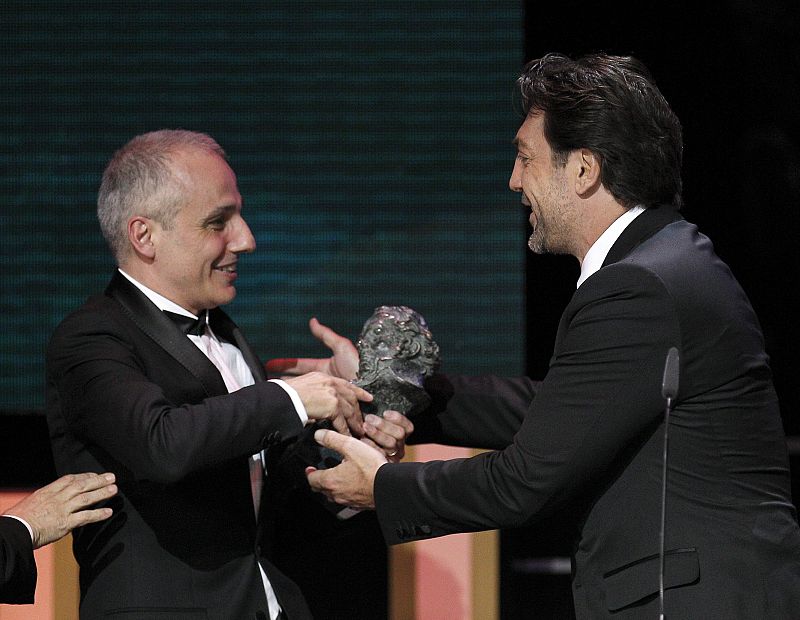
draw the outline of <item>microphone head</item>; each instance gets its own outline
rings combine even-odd
[[[677,396],[679,385],[679,354],[676,347],[671,347],[668,352],[665,363],[662,385],[662,396],[666,399],[673,399]]]

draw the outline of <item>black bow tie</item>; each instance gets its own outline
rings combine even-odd
[[[192,335],[199,336],[203,335],[207,321],[207,315],[208,311],[201,312],[200,316],[196,319],[183,315],[164,310],[164,314],[168,316],[183,333],[187,335]]]

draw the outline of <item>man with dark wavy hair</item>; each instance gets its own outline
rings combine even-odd
[[[667,618],[792,618],[800,607],[800,533],[791,499],[788,462],[778,406],[759,323],[744,292],[705,236],[681,217],[681,125],[643,65],[632,58],[598,54],[575,60],[551,53],[527,65],[519,80],[525,117],[514,141],[518,152],[509,184],[531,211],[531,251],[574,255],[582,265],[576,291],[561,318],[550,367],[544,380],[436,376],[427,383],[434,405],[414,418],[416,440],[495,449],[471,458],[425,463],[389,463],[352,439],[319,430],[318,441],[346,456],[343,464],[329,471],[308,471],[309,484],[342,504],[375,509],[389,544],[462,532],[527,525],[556,512],[577,518],[573,560],[573,596],[578,618],[656,618],[663,606]],[[670,422],[663,590],[660,577],[660,528],[664,434],[664,400],[661,393],[666,354],[674,346],[679,352],[679,385]]]

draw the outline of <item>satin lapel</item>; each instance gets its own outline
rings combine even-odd
[[[242,334],[238,327],[223,310],[219,308],[214,308],[211,312],[210,320],[219,336],[237,346],[241,352],[245,361],[250,369],[256,382],[263,381],[267,379],[265,370],[258,357]]]
[[[119,303],[127,315],[137,327],[154,341],[190,372],[198,378],[209,396],[227,394],[227,389],[220,374],[211,362],[172,322],[168,317],[119,272],[115,272],[105,294]]]
[[[256,383],[266,381],[266,371],[253,350],[243,336],[239,328],[221,308],[216,308],[210,311],[210,321],[217,336],[237,346],[242,354],[245,361],[250,369]],[[268,475],[264,480],[261,495],[259,513],[256,517],[256,523],[262,524],[265,517],[265,511],[275,510],[275,498],[271,496],[270,486],[271,481]],[[265,464],[265,451],[261,451],[262,464]],[[248,461],[248,476],[252,475],[249,469],[252,464]],[[262,447],[267,448],[263,439]],[[258,531],[262,531],[263,527],[259,526]]]
[[[670,223],[683,219],[679,212],[669,207],[660,207],[658,208],[648,208],[631,222],[617,239],[604,260],[602,267],[617,262],[623,258],[644,241]]]

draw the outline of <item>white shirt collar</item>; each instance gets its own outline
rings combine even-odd
[[[630,223],[644,211],[644,207],[637,205],[627,210],[614,221],[601,235],[590,248],[586,254],[581,265],[581,269],[580,276],[576,284],[576,288],[580,287],[583,282],[600,269],[610,249]]]
[[[119,272],[134,285],[153,303],[161,310],[171,312],[196,319],[198,317],[182,307],[144,285],[125,272],[121,268],[117,268]]]

